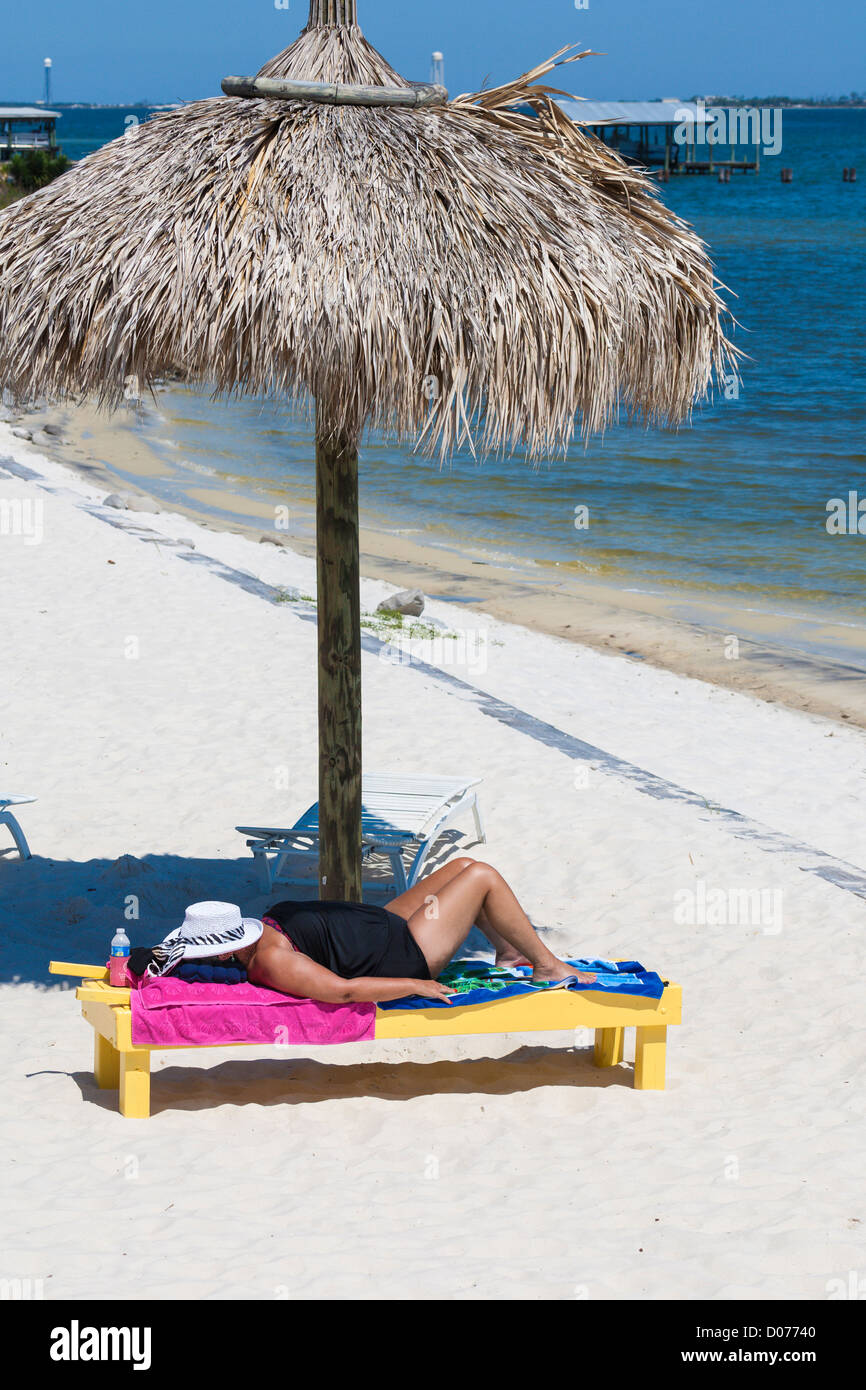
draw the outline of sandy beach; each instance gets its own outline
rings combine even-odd
[[[862,792],[866,760],[863,695],[854,677],[762,656],[729,661],[708,631],[690,645],[686,618],[637,611],[613,596],[618,625],[561,594],[545,619],[538,595],[494,592],[455,564],[446,584],[430,557],[364,543],[362,606],[368,614],[399,583],[418,578],[439,632],[408,665],[364,653],[364,765],[380,771],[469,771],[479,776],[489,843],[476,845],[469,828],[436,851],[482,857],[506,873],[549,945],[560,954],[635,958],[684,986],[684,1025],[671,1031],[665,1092],[633,1091],[630,1062],[603,1072],[591,1067],[591,1037],[527,1036],[163,1055],[154,1066],[152,1119],[127,1121],[91,1078],[91,1037],[68,983],[48,976],[48,960],[101,961],[131,896],[140,906],[132,944],[156,942],[196,898],[224,898],[255,914],[265,907],[237,823],[288,824],[316,797],[315,564],[302,544],[260,544],[263,524],[229,532],[176,511],[116,511],[102,504],[117,482],[69,426],[68,466],[0,426],[0,590],[3,594],[0,793],[36,796],[19,814],[34,857],[21,863],[7,838],[0,839],[5,1272],[40,1281],[46,1298],[583,1300],[835,1298],[865,1266],[861,1096],[855,1081],[866,1058],[860,978],[866,871]]]
[[[734,586],[724,595],[683,588],[670,592],[591,578],[551,564],[527,563],[514,555],[494,560],[456,538],[446,544],[369,522],[360,531],[364,574],[393,588],[415,587],[448,603],[451,614],[468,605],[473,612],[605,652],[622,654],[666,670],[866,729],[866,626],[823,613],[783,612],[739,598]],[[161,416],[159,398],[140,411],[130,409],[111,416],[89,404],[37,409],[15,418],[16,425],[38,435],[46,423],[58,433],[42,439],[41,447],[105,493],[131,494],[160,511],[175,509],[206,529],[233,530],[255,541],[279,539],[312,560],[315,556],[313,466],[308,491],[252,498],[239,494],[229,479],[216,475],[199,488],[182,487],[173,476],[172,451],[159,448],[173,424]],[[284,501],[290,505],[289,531],[275,530],[275,511]]]

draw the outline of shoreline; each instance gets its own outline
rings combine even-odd
[[[781,614],[686,590],[665,594],[556,573],[558,566],[508,557],[500,562],[462,548],[438,545],[361,521],[361,566],[364,577],[406,588],[420,588],[429,598],[449,603],[464,614],[463,627],[471,611],[599,651],[619,655],[680,675],[866,729],[866,628],[820,615]],[[38,430],[46,424],[61,428],[62,437],[41,436],[38,445],[19,441],[67,467],[92,486],[142,497],[158,511],[174,511],[208,530],[237,533],[262,542],[283,545],[308,559],[315,556],[314,515],[310,498],[286,496],[292,524],[288,531],[275,530],[272,506],[237,494],[210,478],[196,492],[201,509],[163,491],[172,479],[172,466],[157,442],[146,438],[159,418],[109,417],[89,405],[31,410],[8,421],[9,426]]]

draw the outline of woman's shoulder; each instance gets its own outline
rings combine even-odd
[[[273,933],[270,938],[259,943],[254,955],[247,968],[247,976],[250,983],[280,989],[280,984],[275,983],[275,976],[284,976],[301,957],[288,939],[281,934]]]

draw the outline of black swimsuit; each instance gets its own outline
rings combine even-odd
[[[383,907],[360,903],[321,901],[284,901],[268,909],[263,916],[279,928],[297,950],[345,979],[364,977],[430,979],[430,972],[422,952],[403,918]]]

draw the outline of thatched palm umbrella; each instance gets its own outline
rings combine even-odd
[[[449,101],[444,90],[408,83],[365,41],[357,24],[355,0],[312,0],[309,24],[295,44],[263,67],[257,79],[225,79],[224,95],[160,116],[86,158],[63,178],[0,216],[0,385],[20,397],[92,396],[109,407],[119,404],[130,375],[148,385],[175,368],[223,393],[271,394],[316,402],[321,862],[322,892],[333,897],[360,897],[361,720],[357,446],[364,426],[385,427],[445,457],[456,446],[524,450],[530,459],[564,450],[576,432],[590,435],[623,409],[651,421],[679,421],[729,358],[712,271],[700,240],[659,202],[646,178],[575,126],[553,102],[554,89],[538,85],[555,59],[503,88]]]

